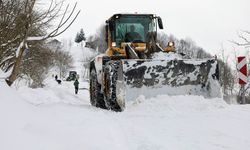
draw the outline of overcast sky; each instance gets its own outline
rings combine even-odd
[[[163,31],[168,34],[172,34],[179,38],[185,38],[189,37],[195,41],[197,45],[202,47],[213,54],[218,54],[223,44],[227,52],[234,45],[226,41],[231,40],[237,40],[237,31],[242,30],[250,30],[250,0],[170,0],[106,0],[67,0],[71,3],[78,1],[78,9],[81,9],[81,13],[74,23],[60,38],[70,38],[74,39],[77,32],[82,28],[83,28],[87,36],[95,33],[98,28],[102,24],[111,16],[116,13],[121,13],[125,12],[130,13],[152,13],[162,17],[165,29]]]

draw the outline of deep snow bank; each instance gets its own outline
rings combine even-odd
[[[176,112],[177,113],[198,112],[204,112],[211,111],[219,109],[223,109],[229,107],[229,105],[221,98],[219,98],[207,99],[201,96],[189,95],[170,96],[168,95],[158,95],[158,96],[146,99],[144,96],[141,96],[136,99],[136,101],[128,103],[127,106],[127,111],[131,111],[130,108],[134,111],[147,111],[156,113],[159,112],[172,113]]]
[[[153,98],[147,99],[143,96],[140,97],[135,101],[128,104],[124,112],[118,113],[97,108],[90,106],[88,94],[87,90],[79,91],[79,95],[74,95],[72,82],[63,82],[61,86],[54,82],[50,82],[45,88],[41,89],[19,88],[18,93],[14,90],[1,83],[0,90],[1,94],[0,107],[1,118],[0,131],[0,149],[7,150],[25,149],[26,150],[66,150],[70,149],[79,150],[85,149],[92,150],[159,150],[174,149],[184,150],[188,149],[197,150],[225,150],[246,149],[250,146],[249,135],[250,127],[246,125],[250,123],[249,116],[249,105],[244,106],[236,105],[228,105],[221,99],[206,99],[200,96],[187,96],[183,95],[177,96],[159,95]],[[37,107],[26,103],[24,101],[37,105]],[[84,86],[83,82],[79,85]]]
[[[28,123],[31,118],[32,120],[31,114],[35,113],[34,112],[34,107],[31,105],[27,104],[15,90],[7,86],[5,82],[1,81],[0,84],[0,134],[1,132],[0,141],[0,149],[3,150],[13,150],[22,145],[25,145],[24,140],[22,140],[25,136],[24,128],[27,126],[27,121]]]

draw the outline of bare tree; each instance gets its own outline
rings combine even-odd
[[[229,65],[228,60],[229,60],[229,56],[225,55],[225,51],[222,45],[221,52],[221,59],[218,60],[220,71],[220,84],[222,85],[222,89],[225,97],[226,96],[229,97],[233,95],[232,91],[233,91],[235,84],[235,77],[231,68]]]
[[[157,34],[157,42],[163,47],[167,47],[167,43],[170,41],[173,41],[175,43],[176,51],[177,53],[181,53],[185,54],[189,57],[196,58],[209,58],[212,56],[209,53],[205,52],[206,51],[202,48],[198,46],[197,46],[193,40],[189,38],[183,39],[178,39],[173,35],[168,35],[164,33],[161,33]]]
[[[30,79],[29,86],[33,88],[41,87],[45,86],[43,84],[44,79],[46,78],[48,73],[50,69],[53,66],[54,62],[53,64],[54,57],[53,59],[54,52],[45,46],[46,44],[43,42],[34,42],[29,48],[24,51],[23,60],[21,67],[22,76],[23,75],[24,75]]]
[[[87,41],[90,47],[91,48],[97,50],[99,51],[97,52],[104,53],[107,49],[107,44],[105,40],[105,36],[106,32],[105,29],[105,25],[101,25],[97,31],[98,32],[94,35],[89,36],[88,40]]]
[[[165,48],[166,46],[167,48],[167,44],[170,38],[168,35],[162,32],[160,33],[158,33],[157,36],[157,41],[161,46]],[[175,42],[176,42],[176,40],[172,40]]]
[[[59,71],[60,78],[65,76],[68,70],[68,69],[72,67],[73,59],[71,55],[70,55],[68,51],[63,51],[62,46],[51,46],[51,43],[39,42],[33,42],[30,47],[24,51],[23,60],[21,67],[21,71],[22,73],[21,78],[23,77],[28,80],[29,86],[33,88],[42,87],[44,86],[43,83],[44,80],[47,76],[51,68],[57,68]],[[52,45],[56,45],[55,43]]]
[[[55,67],[57,67],[59,70],[59,76],[60,78],[65,77],[66,74],[70,68],[72,68],[73,63],[73,59],[69,52],[68,51],[64,51],[61,49],[57,49],[54,53],[53,55],[54,61],[53,63]]]
[[[233,40],[229,41],[239,46],[243,46],[247,48],[249,48],[250,46],[250,31],[245,30],[241,30],[243,31],[238,32],[239,41],[235,41]]]
[[[17,79],[20,74],[20,69],[22,62],[25,49],[28,49],[30,41],[35,41],[37,42],[45,40],[49,38],[55,37],[61,34],[68,29],[75,20],[80,12],[79,10],[75,14],[77,2],[71,10],[69,10],[69,4],[62,13],[63,8],[64,0],[58,2],[52,0],[48,8],[44,10],[35,11],[34,7],[38,7],[38,0],[21,0],[23,1],[15,0],[9,0],[3,2],[0,6],[2,11],[0,11],[1,27],[0,34],[0,38],[6,40],[2,40],[0,44],[2,48],[0,54],[1,58],[0,67],[8,70],[12,67],[11,75],[5,81],[11,86],[13,82]],[[51,32],[47,33],[48,27],[51,27],[51,23],[57,19],[60,17],[59,22],[54,28]],[[12,34],[13,29],[17,31]],[[5,35],[9,35],[7,39],[6,39]]]

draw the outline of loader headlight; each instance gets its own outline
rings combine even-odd
[[[170,41],[169,43],[168,41],[168,46],[172,47],[173,45],[174,47],[174,42]]]
[[[115,47],[116,46],[116,42],[112,42],[112,47]]]

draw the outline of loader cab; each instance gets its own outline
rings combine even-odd
[[[156,32],[157,30],[157,23],[159,27],[159,28],[163,30],[163,25],[160,17],[156,17],[155,15],[151,14],[114,14],[110,19],[106,21],[107,25],[106,26],[106,40],[108,43],[108,47],[116,47],[121,48],[121,44],[127,42],[146,43],[147,34],[151,32]],[[129,38],[129,34],[132,35],[133,38]]]

